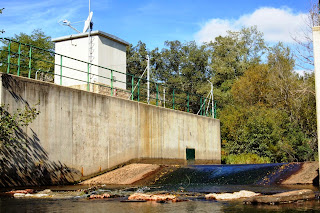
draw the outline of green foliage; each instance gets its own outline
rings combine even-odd
[[[314,160],[314,154],[317,149],[316,139],[315,114],[314,84],[312,79],[312,75],[301,78],[293,72],[294,62],[289,49],[285,47],[281,43],[269,49],[268,64],[261,64],[250,67],[245,71],[244,75],[234,82],[231,91],[235,105],[229,105],[221,112],[222,136],[225,140],[224,145],[225,151],[230,154],[253,153],[270,158],[272,162],[282,162]]]
[[[267,157],[260,157],[259,155],[250,153],[243,153],[239,155],[232,154],[227,156],[222,156],[222,162],[226,164],[256,164],[271,163],[271,160]]]
[[[19,145],[15,142],[19,141],[17,138],[16,133],[18,132],[19,128],[27,127],[36,117],[39,113],[35,107],[33,107],[25,106],[24,109],[19,109],[15,112],[11,114],[8,110],[8,106],[2,105],[0,107],[0,143],[5,145],[8,146],[15,146]]]
[[[168,93],[173,94],[173,88],[177,88],[175,90],[176,102],[180,107],[185,108],[187,104],[187,93],[205,96],[208,91],[208,80],[210,79],[209,64],[209,54],[208,49],[205,45],[197,46],[195,42],[182,43],[178,41],[166,41],[165,44],[167,48],[163,48],[160,52],[158,49],[151,51],[151,61],[153,77],[154,81],[163,82],[169,88]],[[190,112],[196,112],[199,110],[199,106],[200,98],[196,96],[189,96],[190,104]]]
[[[29,62],[32,66],[30,78],[34,78],[37,71],[40,71],[46,73],[54,73],[54,54],[47,51],[54,51],[54,44],[51,40],[51,37],[44,34],[44,32],[39,29],[33,31],[31,35],[28,35],[24,33],[19,34],[10,39],[26,44],[31,45],[31,62],[30,59],[30,46],[21,45],[20,50],[20,75],[28,78],[29,70]],[[9,40],[2,40],[3,46],[1,47],[0,60],[0,72],[7,72],[8,60]],[[14,70],[18,68],[19,52],[19,44],[15,42],[11,42],[10,47],[10,66],[10,70]]]
[[[211,80],[215,86],[215,97],[219,104],[220,108],[232,103],[232,98],[230,92],[232,86],[235,80],[242,76],[247,69],[252,66],[260,63],[262,57],[267,49],[261,34],[255,26],[250,28],[244,28],[238,32],[229,31],[227,36],[224,37],[220,36],[216,38],[214,42],[210,42],[207,46],[211,49],[210,54]]]
[[[165,47],[161,51],[157,48],[151,51],[148,51],[145,44],[139,41],[137,45],[135,46],[130,45],[127,49],[127,72],[140,77],[147,66],[146,58],[148,54],[150,57],[151,80],[158,83],[158,92],[162,93],[164,88],[166,91],[166,105],[172,108],[173,102],[173,92],[174,96],[175,108],[186,110],[187,106],[188,94],[189,92],[189,107],[191,112],[198,112],[200,100],[200,96],[205,96],[208,91],[207,80],[210,80],[209,63],[209,53],[206,45],[199,46],[194,42],[182,43],[178,41],[165,41]],[[142,86],[146,84],[146,73],[140,83],[140,91],[147,90]],[[157,89],[155,84],[151,84],[151,94],[156,97]],[[129,76],[127,80],[127,88],[131,89],[132,80]],[[135,79],[134,86],[138,83],[138,79]],[[206,88],[202,86],[206,84]]]
[[[151,67],[152,79],[172,88],[166,92],[167,105],[172,104],[172,92],[175,87],[175,107],[182,109],[186,107],[186,92],[198,94],[204,96],[209,93],[210,87],[208,80],[214,84],[214,97],[218,105],[218,116],[221,122],[221,132],[223,153],[228,163],[245,162],[281,162],[314,160],[317,155],[317,141],[315,101],[314,74],[299,76],[294,72],[295,61],[290,49],[281,43],[269,47],[264,43],[263,35],[254,27],[243,29],[237,32],[228,32],[227,36],[218,36],[214,41],[204,45],[198,45],[194,42],[165,41],[165,48],[148,51],[145,44],[140,41],[136,47],[129,47],[128,65],[130,73],[141,74],[146,66],[145,58],[148,53],[151,57]],[[199,111],[200,98],[190,96],[190,111],[195,112]],[[161,92],[163,87],[159,86]]]
[[[140,41],[139,41],[137,45],[135,46],[134,47],[131,43],[127,48],[126,50],[127,60],[127,73],[130,74],[140,77],[147,66],[147,63],[146,58],[148,54],[146,47],[146,44]],[[131,83],[131,79],[128,79],[128,83],[130,84]]]

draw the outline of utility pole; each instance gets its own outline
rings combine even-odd
[[[150,65],[149,61],[150,61],[149,55],[147,55],[147,102],[149,105],[150,101]]]

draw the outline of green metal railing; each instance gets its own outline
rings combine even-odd
[[[0,71],[25,77],[32,78],[36,78],[38,73],[46,74],[47,76],[51,76],[54,82],[61,85],[66,85],[64,81],[74,81],[79,83],[79,85],[86,85],[87,91],[90,91],[90,87],[96,85],[106,89],[110,91],[110,95],[114,96],[116,91],[120,91],[124,94],[127,94],[128,98],[133,101],[143,102],[147,103],[147,86],[146,88],[147,79],[132,75],[84,61],[60,54],[53,51],[47,50],[34,46],[5,38],[0,38],[2,42],[6,44],[7,49],[1,49],[0,56]],[[201,115],[216,118],[216,104],[214,101],[214,108],[209,108],[210,101],[203,97],[196,94],[192,94],[178,89],[174,87],[168,87],[161,83],[150,81],[150,104]],[[126,81],[115,80],[114,74],[121,75],[126,75]],[[99,75],[91,73],[92,68],[103,70],[104,75]],[[77,68],[65,65],[70,63],[71,60],[73,64],[77,63]],[[99,82],[91,82],[94,77],[100,79]],[[85,78],[76,78],[77,75],[87,76]],[[122,85],[123,88],[116,87]],[[72,76],[69,75],[72,70]]]

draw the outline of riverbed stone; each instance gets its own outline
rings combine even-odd
[[[258,196],[250,198],[244,200],[244,204],[270,204],[275,205],[273,204],[287,203],[294,202],[302,200],[311,200],[315,199],[315,194],[312,190],[308,189],[304,189],[302,190],[298,190],[280,193],[275,194],[271,195]]]
[[[259,195],[260,195],[260,193],[256,193],[251,191],[244,190],[240,190],[242,191],[231,193],[221,193],[219,194],[213,193],[205,195],[206,200],[207,199],[220,200],[233,200],[243,198],[253,197]]]

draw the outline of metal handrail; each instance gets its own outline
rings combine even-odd
[[[28,78],[31,78],[31,74],[33,71],[47,73],[59,78],[60,78],[60,85],[62,85],[62,79],[66,78],[86,83],[88,92],[90,89],[90,85],[96,85],[109,88],[112,96],[115,89],[131,94],[129,99],[138,101],[139,102],[148,102],[148,100],[142,100],[148,97],[141,92],[145,89],[141,82],[148,82],[147,78],[139,77],[129,73],[125,73],[112,69],[77,59],[35,46],[6,38],[0,38],[0,40],[5,40],[9,42],[8,49],[2,49],[1,52],[7,52],[6,59],[1,58],[0,67],[4,68],[6,66],[7,74],[12,74],[13,67],[17,67],[17,76],[21,74],[23,69],[28,69]],[[203,103],[207,103],[205,98],[197,94],[192,94],[178,89],[174,87],[168,87],[161,83],[149,81],[154,88],[152,90],[155,97],[150,96],[150,100],[155,100],[155,105],[159,106],[159,102],[165,102],[166,106],[170,106],[176,110],[183,110],[187,112],[192,112],[195,114],[199,113],[201,115],[206,116],[210,116],[214,115],[216,119],[216,102],[215,102],[213,111],[206,111]],[[131,82],[118,80],[116,81],[118,82],[126,84],[126,88],[131,88],[131,91],[125,89],[117,88],[113,86],[114,81],[113,76],[113,72],[119,73],[131,78]],[[87,65],[87,71],[63,65],[63,59],[65,58],[83,63]],[[63,75],[63,69],[67,69],[86,74],[88,75],[87,81]],[[55,66],[60,66],[60,74],[48,71],[35,67],[34,63],[39,61],[54,67]],[[111,76],[109,77],[98,75],[89,72],[89,66],[92,66],[104,69],[110,71]],[[48,54],[48,57],[52,57],[53,61],[48,61],[38,57],[32,57],[37,49]],[[89,75],[109,80],[111,85],[100,84],[95,82],[90,82]],[[168,99],[168,93],[164,93],[165,97],[161,98],[161,92],[165,87],[165,91],[172,91],[171,97],[170,95]],[[12,43],[18,44],[18,52],[12,51]],[[28,46],[28,53],[23,53],[21,49]],[[57,56],[60,58],[60,64],[53,59]],[[198,106],[197,110],[192,111],[191,106],[196,107]],[[135,84],[138,87],[136,92],[133,88]],[[187,102],[183,105],[181,102]],[[195,101],[199,103],[199,104],[193,102]]]

